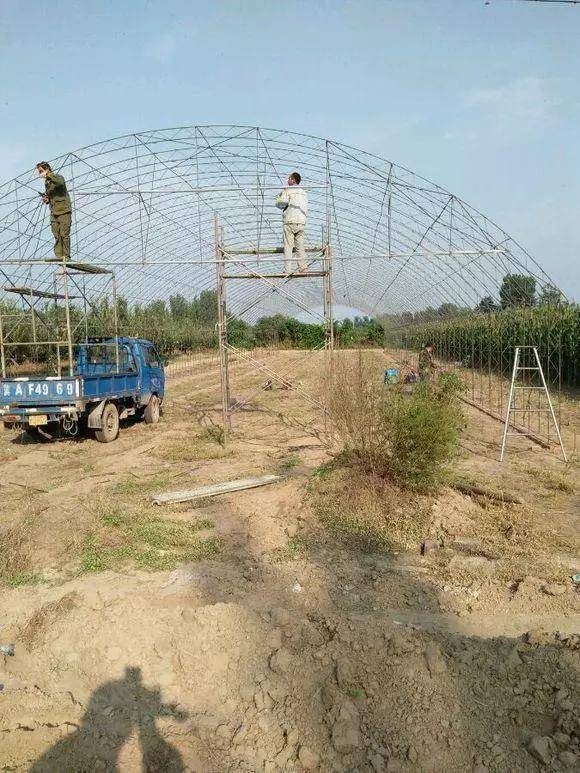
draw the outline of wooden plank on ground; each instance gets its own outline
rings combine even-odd
[[[510,427],[519,433],[546,449],[550,450],[551,446],[549,442],[535,433],[531,432],[524,427],[516,424],[511,423]],[[493,411],[472,400],[464,395],[460,395],[460,399],[464,402],[502,423],[505,423],[505,418]]]
[[[482,496],[500,502],[518,504],[523,504],[524,500],[519,496],[500,491],[495,491],[482,486],[469,484],[460,482],[451,482],[451,487],[469,496]]]
[[[266,475],[261,477],[245,478],[223,483],[202,486],[194,489],[162,493],[151,496],[151,501],[155,504],[173,503],[193,500],[253,488],[270,484],[281,480],[281,476],[275,475]]]

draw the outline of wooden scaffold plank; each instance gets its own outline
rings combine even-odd
[[[282,479],[281,476],[271,474],[259,477],[239,479],[229,482],[202,486],[194,489],[162,493],[151,497],[151,501],[156,505],[171,503],[175,503],[193,500],[201,498],[210,497],[233,492],[262,486],[274,483]]]

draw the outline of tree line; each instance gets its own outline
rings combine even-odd
[[[122,296],[117,297],[116,313],[109,298],[92,300],[85,315],[79,305],[71,304],[70,314],[76,342],[87,336],[114,335],[116,330],[122,335],[141,337],[154,341],[163,354],[170,357],[185,352],[217,348],[217,300],[215,291],[206,290],[190,300],[180,294],[171,295],[168,300],[155,299],[147,303],[131,304]],[[444,303],[437,308],[429,307],[417,312],[382,315],[378,317],[359,316],[334,322],[334,334],[337,347],[382,346],[386,340],[402,342],[401,331],[407,328],[417,328],[414,334],[405,336],[405,340],[418,346],[428,324],[431,334],[436,334],[436,324],[456,320],[487,316],[491,319],[515,309],[523,309],[533,312],[545,308],[562,308],[567,306],[559,290],[551,285],[544,286],[538,293],[535,277],[506,273],[500,286],[497,299],[486,295],[473,307],[464,307],[451,303]],[[324,344],[324,326],[280,314],[262,317],[252,324],[234,316],[228,320],[228,338],[231,344],[239,348],[268,347],[293,348],[313,348]],[[65,310],[47,302],[36,322],[37,338],[46,340],[47,330],[60,331],[60,339],[65,340]],[[33,333],[30,314],[24,314],[18,322],[10,324],[10,338],[14,341],[32,341]],[[42,347],[9,348],[11,359],[46,359]],[[18,306],[8,302],[0,302],[0,313],[14,314]],[[466,325],[461,329],[468,338],[470,328]],[[547,323],[545,315],[542,319],[543,330]],[[576,315],[572,314],[565,318],[573,321]],[[494,332],[498,329],[496,320],[493,325]]]

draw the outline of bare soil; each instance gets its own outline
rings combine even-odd
[[[502,505],[445,488],[437,497],[416,497],[328,466],[331,455],[316,410],[295,392],[273,385],[235,414],[232,434],[225,448],[219,443],[219,389],[213,357],[204,369],[186,377],[172,376],[162,422],[154,427],[129,422],[115,443],[105,446],[91,440],[39,443],[12,432],[0,433],[0,644],[15,644],[15,656],[0,656],[0,771],[165,771],[206,773],[274,771],[561,771],[580,770],[580,593],[570,577],[580,570],[578,464],[563,465],[556,456],[525,439],[512,438],[506,463],[497,462],[501,426],[476,410],[468,409],[461,453],[452,472],[462,479],[522,496],[524,505]],[[284,475],[279,484],[188,504],[156,507],[149,502],[152,493],[273,472]],[[261,353],[269,366],[298,379],[304,389],[316,394],[320,354]],[[370,550],[346,513],[345,485],[359,489],[370,529],[390,522],[390,546]],[[232,394],[241,403],[267,379],[244,363],[233,366]],[[421,556],[424,538],[439,547]]]

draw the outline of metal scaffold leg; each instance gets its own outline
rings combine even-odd
[[[217,212],[214,216],[215,248],[216,257],[217,291],[218,321],[217,326],[220,363],[220,374],[222,409],[222,418],[224,434],[224,443],[226,443],[228,434],[231,429],[229,384],[229,361],[227,327],[227,317],[224,256],[221,244],[221,228]]]
[[[247,266],[244,273],[237,274],[230,271],[226,272],[226,264],[241,265],[235,257],[240,254],[252,254],[253,250],[225,248],[223,244],[223,234],[217,212],[214,216],[217,303],[218,319],[217,326],[219,350],[222,415],[223,428],[225,438],[231,429],[231,414],[247,405],[250,400],[273,382],[277,382],[292,390],[312,404],[323,409],[326,429],[328,399],[331,380],[330,375],[332,367],[334,343],[333,305],[332,300],[332,251],[329,241],[320,247],[306,249],[310,252],[319,252],[323,270],[303,273],[265,274]],[[311,395],[299,385],[292,383],[292,376],[278,373],[230,344],[228,338],[228,318],[226,298],[226,281],[245,280],[252,280],[264,283],[269,290],[306,311],[311,310],[296,297],[283,288],[286,283],[295,279],[314,279],[320,277],[323,281],[323,314],[317,313],[324,327],[324,350],[326,369],[325,386],[328,394],[322,404],[320,399]],[[229,353],[269,376],[269,380],[248,398],[236,399],[233,405],[230,398]],[[278,251],[278,248],[263,248],[259,251],[264,253]],[[278,285],[274,280],[282,280],[284,285]],[[243,310],[246,311],[254,306],[255,302]],[[320,346],[310,351],[320,351]]]

